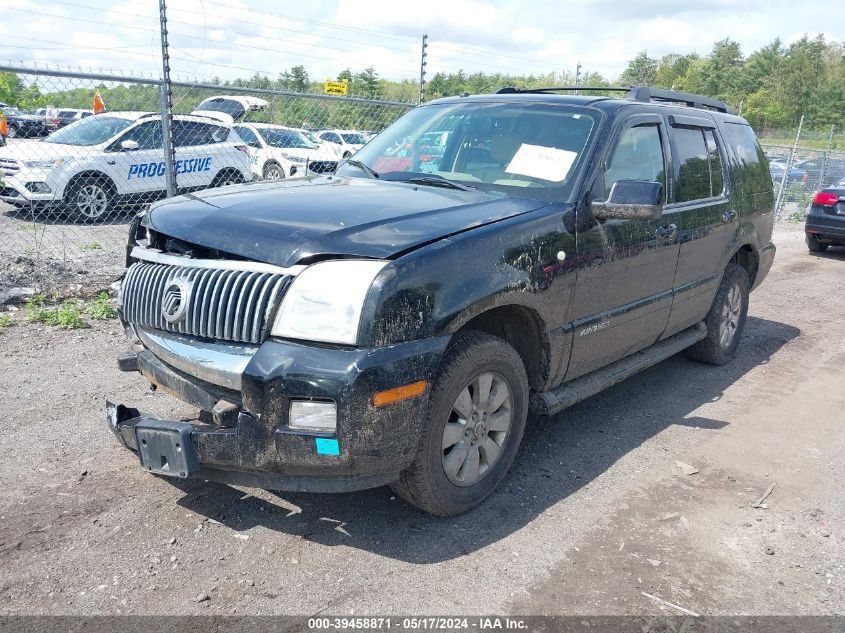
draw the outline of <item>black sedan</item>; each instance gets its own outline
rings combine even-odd
[[[1,109],[6,116],[9,130],[8,134],[9,138],[26,137],[36,137],[43,136],[46,131],[45,119],[39,116],[27,113],[15,107],[6,107]]]
[[[836,184],[821,190],[814,197],[810,211],[807,216],[805,225],[806,241],[809,250],[813,252],[822,252],[832,245],[845,245],[845,178]]]

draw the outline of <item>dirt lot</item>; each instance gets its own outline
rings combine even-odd
[[[779,256],[767,281],[752,297],[749,324],[736,362],[716,369],[678,356],[549,420],[532,420],[530,433],[508,480],[484,506],[457,518],[433,518],[403,504],[386,488],[344,495],[281,494],[196,482],[180,486],[142,473],[133,454],[119,448],[103,422],[103,404],[107,396],[170,417],[184,411],[174,400],[150,392],[139,378],[118,372],[113,358],[126,344],[117,322],[66,332],[21,323],[0,333],[1,413],[5,426],[0,443],[0,612],[8,614],[127,613],[147,614],[396,613],[647,614],[662,610],[645,592],[702,614],[845,614],[845,490],[841,482],[845,456],[843,368],[845,361],[845,248],[812,257],[805,250],[799,226],[778,227]],[[764,509],[750,506],[774,483]],[[697,474],[684,474],[675,460],[696,466]]]

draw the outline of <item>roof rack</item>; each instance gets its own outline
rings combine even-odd
[[[720,100],[700,95],[670,90],[659,89],[646,86],[625,87],[609,86],[564,86],[560,87],[550,87],[523,89],[512,87],[504,87],[498,90],[496,94],[537,93],[580,91],[578,92],[625,92],[628,99],[644,102],[659,101],[684,104],[689,107],[698,108],[707,108],[726,113],[733,113],[726,103]]]
[[[724,101],[696,94],[667,90],[653,88],[644,86],[631,87],[628,97],[633,100],[646,102],[654,100],[668,102],[681,103],[690,107],[699,108],[709,108],[720,112],[731,113],[730,109]]]

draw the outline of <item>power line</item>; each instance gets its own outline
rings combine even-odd
[[[284,53],[317,60],[335,62],[331,58],[294,51],[278,49],[274,49],[230,42],[222,42],[195,35],[171,32],[171,36],[175,38],[183,38],[202,41],[204,42],[209,41],[219,45],[227,45],[252,50],[259,50],[274,53]],[[43,17],[51,17],[101,25],[101,22],[94,20],[43,13],[24,9],[10,8],[12,10],[28,13],[32,13],[40,15]],[[118,28],[124,28],[153,33],[157,33],[158,29],[146,28],[140,26],[126,25],[118,26]],[[401,68],[382,66],[385,69],[404,73],[411,72],[415,72],[415,70],[410,71],[406,68]],[[346,49],[334,49],[343,52],[357,52]],[[225,29],[216,29],[218,30],[225,31]]]
[[[241,11],[304,23],[317,25],[333,29],[354,32],[369,33],[379,35],[400,41],[416,41],[417,36],[409,36],[393,33],[357,27],[351,27],[305,18],[245,8],[219,2],[215,2],[208,0],[207,4],[234,10]]]
[[[103,12],[109,12],[129,17],[148,19],[151,17],[142,14],[119,10],[76,3],[65,0],[52,0],[50,4],[55,4]],[[223,19],[229,22],[239,23],[279,31],[284,31],[298,34],[302,34],[303,30],[270,25],[265,23],[245,20],[213,14],[205,14],[205,18]],[[189,22],[169,19],[170,23],[193,28],[209,28],[246,37],[256,37],[251,33],[246,33],[227,28],[193,24]],[[409,54],[409,49],[386,46],[365,41],[348,39],[331,36],[332,40],[367,46],[375,45],[385,49]],[[289,39],[277,38],[271,36],[261,35],[262,41],[267,39],[291,43]],[[194,12],[185,9],[169,8],[171,12],[180,12],[194,14]],[[351,50],[321,45],[322,47],[345,52]]]

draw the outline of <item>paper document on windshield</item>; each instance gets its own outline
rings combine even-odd
[[[566,177],[577,156],[576,152],[554,148],[528,144],[522,144],[513,157],[506,169],[507,173],[517,174],[554,182],[562,182]]]

